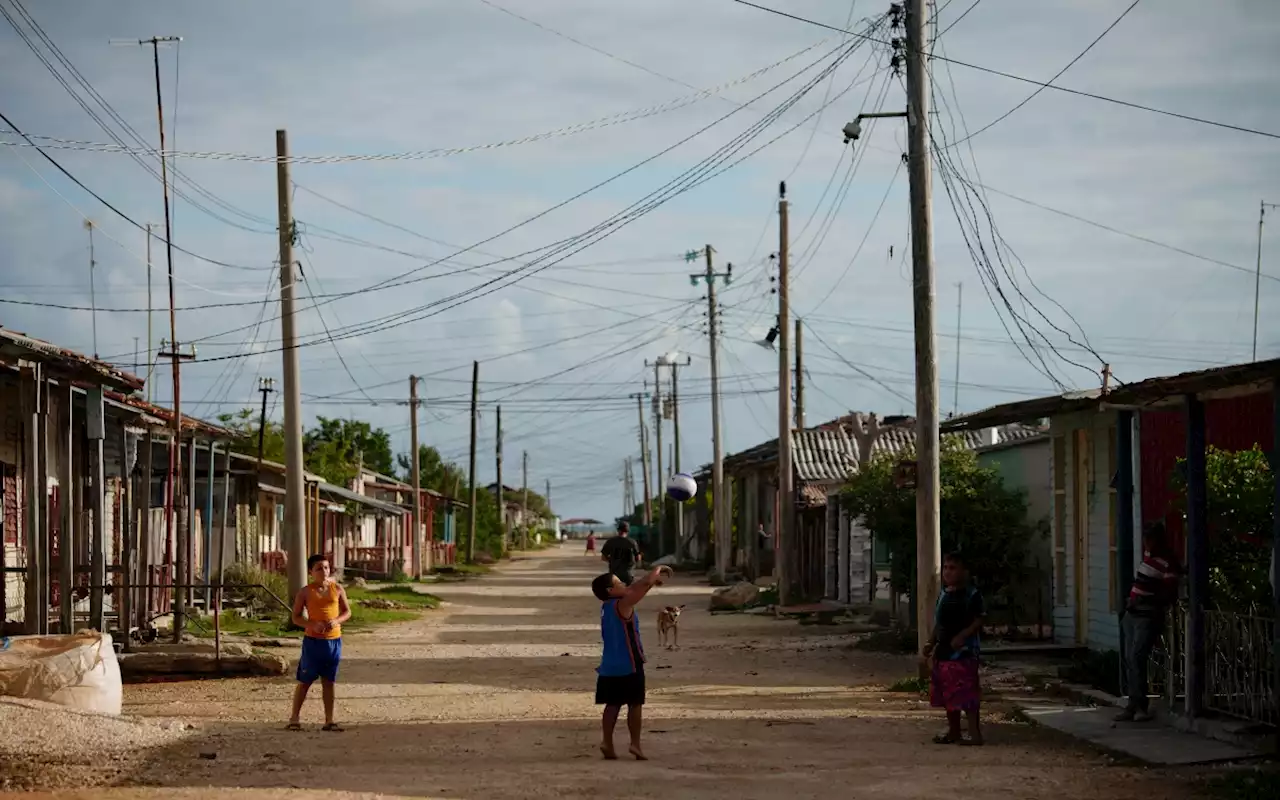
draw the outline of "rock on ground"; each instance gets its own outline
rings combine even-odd
[[[711,594],[710,605],[711,610],[723,610],[740,609],[753,603],[758,599],[760,591],[758,587],[748,582],[743,581],[730,586],[718,589]]]

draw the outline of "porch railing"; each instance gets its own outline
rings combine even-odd
[[[1275,647],[1274,620],[1269,617],[1208,609],[1205,613],[1205,696],[1202,703],[1206,709],[1248,721],[1276,726],[1280,724],[1275,687]],[[1171,615],[1164,637],[1152,655],[1151,669],[1152,691],[1161,694],[1171,706],[1185,696],[1185,679],[1187,608],[1180,604]]]

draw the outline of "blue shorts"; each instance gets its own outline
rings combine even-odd
[[[310,684],[319,679],[331,682],[336,682],[342,649],[342,639],[318,639],[307,636],[303,639],[301,654],[296,673],[297,680],[302,683]]]

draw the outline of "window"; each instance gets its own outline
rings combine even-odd
[[[1053,495],[1054,517],[1053,531],[1054,565],[1054,603],[1059,606],[1066,605],[1068,601],[1066,586],[1066,554],[1065,550],[1067,515],[1066,481],[1067,471],[1066,440],[1063,435],[1053,436]]]
[[[1118,494],[1114,481],[1109,481],[1110,487],[1108,494],[1108,566],[1108,606],[1114,613],[1119,611],[1117,592],[1119,567],[1117,542],[1118,524]],[[1117,428],[1113,425],[1108,428],[1108,469],[1113,476],[1116,472],[1118,463],[1117,454]]]

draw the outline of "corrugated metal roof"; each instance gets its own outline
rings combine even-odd
[[[857,469],[856,444],[845,428],[831,429],[794,430],[792,437],[792,459],[797,479],[802,482],[825,481],[843,481]]]
[[[0,354],[15,358],[24,358],[48,364],[60,369],[69,377],[112,388],[133,391],[141,389],[144,384],[142,379],[115,367],[108,363],[15,331],[0,327]]]
[[[1184,395],[1254,389],[1265,392],[1273,381],[1280,379],[1280,358],[1263,361],[1225,366],[1161,377],[1156,377],[1111,388],[1105,395],[1098,389],[1076,391],[1002,404],[945,421],[941,427],[948,432],[985,428],[993,425],[1037,419],[1097,408],[1102,402],[1114,406],[1149,407],[1172,401],[1180,402]]]

